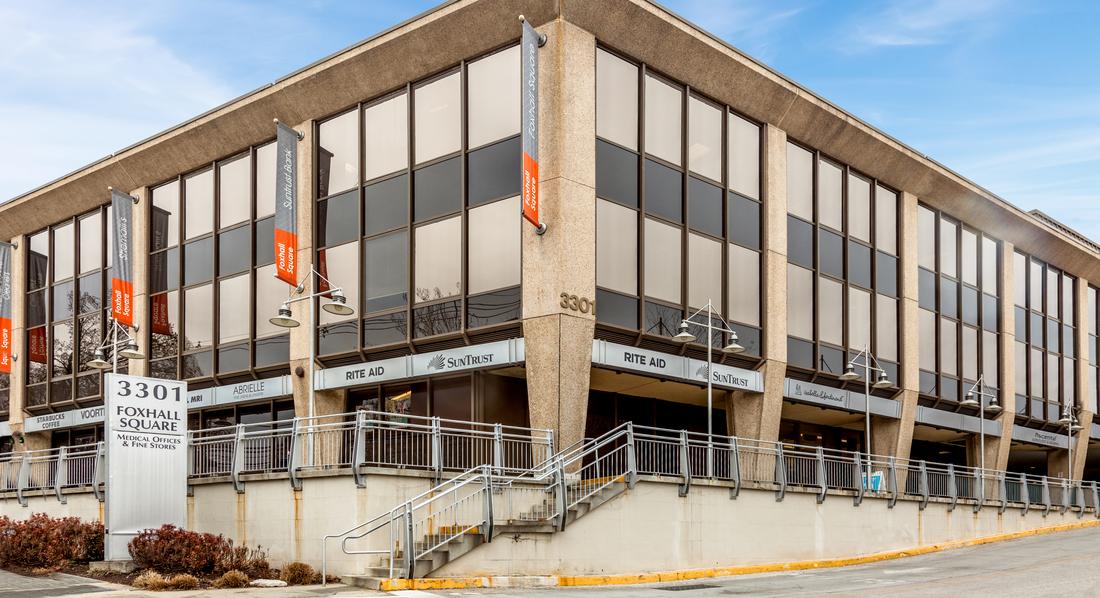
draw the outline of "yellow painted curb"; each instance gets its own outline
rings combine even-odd
[[[974,546],[1045,534],[1100,526],[1100,519],[1063,524],[966,540],[958,540],[905,549],[852,557],[742,566],[631,574],[552,576],[536,579],[545,580],[537,587],[560,586],[596,586],[642,584],[776,572],[851,566],[932,553],[950,549]],[[485,577],[470,577],[402,579],[386,579],[381,582],[380,589],[384,591],[409,590],[427,590],[514,587],[518,578],[489,576]]]

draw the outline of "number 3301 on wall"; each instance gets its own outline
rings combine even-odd
[[[595,312],[595,301],[593,300],[564,292],[560,293],[560,305],[563,309],[567,309],[587,314]]]

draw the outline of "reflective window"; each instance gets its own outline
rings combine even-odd
[[[940,371],[944,374],[954,376],[958,373],[957,363],[958,333],[958,325],[953,321],[946,318],[940,318]]]
[[[644,223],[645,243],[645,268],[646,296],[678,304],[682,302],[681,289],[682,235],[681,229],[647,218]]]
[[[414,94],[415,107],[414,112],[414,148],[416,165],[430,160],[458,151],[461,147],[461,83],[460,74],[456,72],[415,89]]]
[[[624,205],[638,207],[638,159],[637,155],[597,139],[596,144],[596,196],[608,199]]]
[[[818,218],[819,223],[838,231],[843,231],[842,168],[824,160],[818,160],[818,194],[817,198]]]
[[[79,219],[79,274],[85,274],[102,268],[104,243],[102,223],[102,216],[98,213]]]
[[[897,300],[880,294],[876,298],[876,327],[875,350],[878,357],[885,360],[898,361],[897,340]],[[850,314],[855,312],[851,309]]]
[[[468,162],[468,192],[467,205],[473,206],[521,193],[519,173],[521,169],[521,137],[512,138],[469,153]]]
[[[408,165],[408,105],[407,96],[403,93],[397,96],[368,107],[364,111],[364,168],[363,179],[369,181],[383,175],[406,169]]]
[[[954,278],[958,276],[957,267],[957,225],[953,222],[941,217],[940,221],[939,246],[939,258],[940,272],[945,275],[950,276]]]
[[[212,322],[213,288],[210,284],[187,289],[184,294],[184,329],[185,333],[184,350],[190,350],[208,347],[212,345]]]
[[[597,199],[596,208],[596,282],[598,286],[631,295],[637,295],[637,235],[638,225],[636,212],[605,200]]]
[[[458,211],[462,208],[461,167],[461,159],[457,157],[414,171],[414,214],[416,222],[420,222]]]
[[[345,295],[349,306],[359,306],[359,253],[358,243],[352,242],[335,247],[330,247],[318,252],[318,270],[324,277],[332,282],[332,286],[340,288]],[[344,321],[356,316],[337,316],[321,309],[319,322],[325,324]]]
[[[191,239],[212,232],[213,228],[214,200],[214,178],[213,171],[208,169],[202,172],[184,178],[185,216],[185,239]]]
[[[330,246],[344,243],[358,237],[358,195],[354,191],[317,203],[317,240],[319,246]]]
[[[688,99],[688,157],[690,170],[713,180],[721,180],[722,166],[722,134],[721,111],[717,108],[694,97]]]
[[[857,350],[866,347],[870,348],[871,319],[865,316],[871,313],[871,294],[865,291],[849,287],[848,296],[848,347]]]
[[[246,271],[251,267],[251,257],[250,250],[251,246],[250,227],[244,226],[222,233],[218,237],[218,274],[223,275]]]
[[[219,226],[223,228],[248,220],[251,216],[250,180],[252,176],[250,155],[246,155],[223,163],[218,165],[219,207]]]
[[[982,268],[981,287],[984,292],[996,295],[998,291],[999,270],[998,267],[998,249],[997,242],[990,238],[982,236]]]
[[[469,211],[469,251],[468,255],[469,273],[469,293],[474,294],[520,284],[520,224],[516,216],[520,211],[520,201],[519,196],[474,208]]]
[[[638,67],[597,48],[596,57],[596,134],[600,137],[619,144],[633,150],[637,150],[638,118]]]
[[[875,244],[878,249],[893,255],[897,254],[896,242],[897,236],[897,223],[896,219],[897,203],[897,195],[893,192],[876,185],[875,190]]]
[[[403,230],[369,239],[364,242],[364,277],[366,294],[365,303],[365,311],[377,311],[407,305],[408,237],[406,231]]]
[[[794,336],[809,340],[814,338],[813,329],[814,297],[813,286],[813,275],[811,271],[788,263],[787,270],[787,308],[788,334]]]
[[[646,189],[645,208],[647,212],[664,217],[675,222],[681,222],[683,218],[683,174],[652,160],[645,160],[645,181]]]
[[[53,250],[52,254],[53,280],[58,281],[74,277],[74,225],[70,223],[53,228]]]
[[[461,291],[461,268],[462,258],[461,243],[462,239],[461,218],[456,217],[419,227],[415,231],[415,243],[416,253],[414,262],[415,280],[415,302],[421,303],[458,295]]]
[[[973,232],[964,228],[961,230],[961,249],[962,277],[963,282],[976,286],[978,283],[978,236]]]
[[[849,235],[857,239],[870,243],[871,239],[870,213],[870,182],[858,176],[849,173],[847,178],[848,190],[847,219]]]
[[[275,162],[276,143],[269,143],[257,148],[255,153],[256,167],[255,190],[256,196],[256,219],[272,216],[275,212],[275,181],[276,177]]]
[[[728,275],[729,287],[729,318],[735,321],[756,326],[760,325],[760,258],[757,252],[745,249],[735,244],[729,244],[729,271]]]
[[[731,113],[728,117],[728,136],[729,186],[731,190],[748,197],[759,199],[760,175],[760,130],[759,126]]]
[[[809,221],[813,221],[813,155],[808,151],[791,143],[787,143],[787,190],[788,204],[787,208],[789,213]]]
[[[917,210],[918,220],[918,265],[931,271],[936,271],[936,216],[934,212],[922,206],[918,206]]]
[[[728,232],[730,240],[743,246],[754,249],[760,249],[760,203],[738,195],[734,193],[729,193],[729,215]]]
[[[276,313],[282,303],[288,296],[289,286],[284,282],[275,278],[276,268],[273,263],[256,269],[255,324],[257,339],[287,332],[285,329],[270,323],[270,318]]]
[[[704,306],[710,300],[717,310],[721,311],[722,297],[722,243],[696,234],[688,234],[688,306],[696,308]]]
[[[843,284],[825,277],[818,277],[818,314],[819,336],[820,341],[842,346],[843,340]]]
[[[723,193],[721,188],[694,177],[689,177],[689,224],[692,228],[720,238],[723,234]]]
[[[406,225],[408,221],[408,176],[403,174],[363,187],[364,234],[372,235]]]
[[[359,154],[358,149],[358,112],[351,111],[321,123],[318,128],[319,141],[317,154],[318,196],[323,197],[353,188],[359,180],[358,171]]]
[[[668,84],[648,74],[645,78],[645,147],[646,153],[663,159],[675,165],[681,165],[683,91]]]
[[[151,235],[150,250],[154,251],[177,245],[179,230],[179,184],[177,180],[154,189],[152,193],[153,201],[151,224]]]
[[[520,46],[517,45],[470,63],[468,67],[468,82],[469,104],[468,110],[469,148],[475,148],[520,132],[521,87],[520,76]]]
[[[251,304],[250,298],[250,277],[246,275],[220,280],[218,289],[219,295],[219,342],[225,343],[248,339],[249,334],[249,322],[248,311]]]

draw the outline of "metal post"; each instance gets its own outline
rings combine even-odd
[[[1030,508],[1030,492],[1026,474],[1020,474],[1020,480],[1022,491],[1022,499],[1024,506],[1021,516],[1026,516]]]
[[[636,451],[635,439],[632,422],[627,422],[627,482],[628,488],[632,489],[636,486],[637,476]]]
[[[406,548],[405,552],[407,569],[406,578],[412,579],[415,574],[416,550],[414,534],[412,503],[411,502],[406,505],[405,521],[406,541]]]
[[[20,505],[24,507],[28,507],[28,502],[25,493],[28,485],[29,479],[30,458],[29,453],[23,453],[17,480],[17,499]]]
[[[558,531],[564,531],[567,524],[567,516],[568,502],[563,459],[560,456],[555,459],[555,476],[556,486],[555,499],[557,504],[556,509],[558,517]]]
[[[776,502],[781,502],[785,497],[787,478],[786,466],[782,443],[776,443],[776,450],[775,476],[777,485],[776,498]]]
[[[713,480],[713,427],[712,368],[713,320],[711,299],[708,298],[707,309],[707,368],[706,372],[707,378],[707,448],[706,477]]]
[[[688,439],[686,430],[681,430],[680,435],[679,450],[680,472],[682,480],[681,484],[678,489],[679,496],[686,496],[690,489],[692,479],[690,465],[690,459]]]
[[[243,484],[240,479],[241,472],[243,468],[244,452],[242,445],[243,435],[243,425],[238,423],[235,427],[232,462],[231,469],[231,480],[235,490],[238,494],[244,492]]]
[[[999,513],[1003,514],[1007,507],[1007,495],[1006,472],[999,472],[997,475],[999,484],[1000,502]]]
[[[1046,476],[1042,476],[1041,480],[1042,484],[1042,499],[1044,506],[1044,511],[1043,516],[1046,517],[1049,513],[1052,507],[1051,498],[1049,487],[1048,479]]]
[[[736,437],[730,437],[730,441],[731,461],[730,465],[731,469],[731,475],[734,485],[730,491],[730,499],[737,499],[741,486],[741,473],[738,441]],[[1097,511],[1100,518],[1100,507]]]
[[[439,417],[431,417],[431,464],[434,474],[435,483],[437,484],[441,481],[442,477],[443,464],[441,438],[441,426]]]
[[[493,448],[492,461],[495,472],[502,473],[504,465],[503,430],[502,425],[498,423],[493,425]]]
[[[918,485],[921,495],[920,510],[924,510],[927,506],[930,497],[930,493],[928,481],[927,466],[925,460],[919,461],[918,480]]]
[[[1072,482],[1069,480],[1063,479],[1061,484],[1062,486],[1062,503],[1060,511],[1060,514],[1064,515],[1070,508],[1072,488]]]
[[[315,372],[316,350],[316,331],[317,326],[315,308],[315,300],[312,296],[308,301],[309,305],[309,349],[310,347],[307,388],[309,392],[308,409],[308,415],[311,425],[316,425],[315,416]],[[315,457],[314,452],[314,439],[311,433],[307,439],[308,464],[313,466]],[[309,277],[311,294],[314,290],[314,276],[312,270],[306,275]]]
[[[867,456],[867,463],[866,484],[869,490],[872,489],[872,469],[870,401],[870,385],[871,367],[870,360],[869,345],[865,344],[864,352],[865,388],[865,452]]]
[[[856,489],[856,494],[853,499],[853,505],[858,506],[861,504],[864,496],[865,490],[862,478],[863,474],[861,453],[857,452],[853,452],[853,468],[852,472],[854,485]]]
[[[365,475],[361,472],[360,467],[366,460],[366,431],[365,422],[366,412],[359,409],[356,413],[354,434],[353,439],[353,446],[351,467],[353,476],[357,487],[361,488],[365,487]]]
[[[984,469],[979,469],[973,477],[974,480],[977,485],[977,489],[975,493],[976,502],[972,510],[976,513],[980,511],[984,502]]]
[[[823,452],[823,448],[819,446],[815,452],[815,459],[817,471],[816,474],[819,491],[816,498],[819,505],[824,502],[827,492],[827,482],[825,470],[825,464]]]
[[[312,438],[312,433],[308,430],[302,430],[301,418],[293,418],[290,440],[291,442],[290,453],[287,465],[288,477],[294,490],[301,490],[302,486],[298,473],[303,461],[301,456],[302,446],[300,438],[304,432],[308,438]],[[357,466],[352,469],[357,471]]]
[[[889,482],[891,493],[891,497],[888,504],[888,508],[893,508],[896,504],[899,492],[898,487],[896,467],[896,458],[891,455],[888,459],[888,468]]]
[[[1100,488],[1098,488],[1098,484],[1094,481],[1091,485],[1093,509],[1094,509],[1094,515],[1096,518],[1100,518]]]
[[[94,462],[93,483],[92,487],[95,498],[100,502],[104,502],[104,494],[100,487],[104,482],[104,476],[106,475],[105,460],[105,449],[103,441],[97,442],[96,457]]]
[[[948,512],[953,511],[957,504],[958,496],[957,486],[955,472],[953,464],[947,464],[948,482],[948,495],[952,501]]]
[[[485,468],[484,474],[484,485],[483,489],[484,511],[485,525],[483,530],[483,538],[486,543],[492,542],[494,524],[492,468]]]
[[[62,493],[62,488],[67,482],[67,466],[66,462],[67,454],[67,447],[62,445],[59,449],[57,457],[54,483],[55,489],[55,494],[58,501],[63,505],[67,502]]]

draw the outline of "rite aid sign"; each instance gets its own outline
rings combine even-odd
[[[628,346],[601,340],[594,340],[592,359],[593,364],[665,378],[679,379],[695,383],[706,384],[708,376],[708,367],[705,361]],[[755,371],[718,364],[714,364],[709,372],[712,385],[720,388],[758,392],[763,392],[763,384],[761,374]]]

